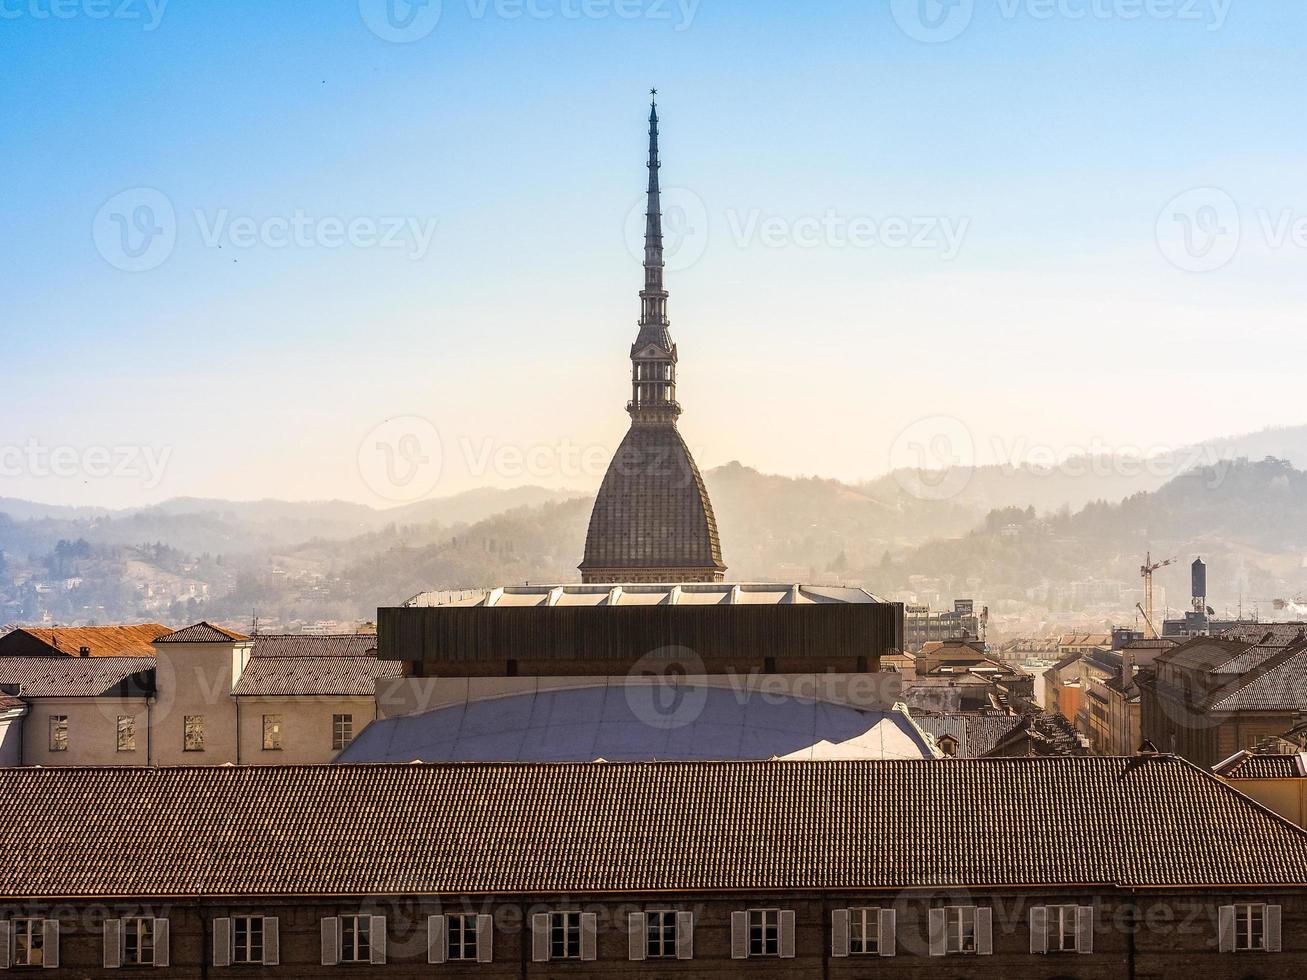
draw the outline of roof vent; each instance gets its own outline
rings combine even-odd
[[[79,649],[79,656],[85,658],[91,656],[91,651],[89,646],[81,646]]]

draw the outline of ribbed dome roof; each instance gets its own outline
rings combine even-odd
[[[686,444],[673,424],[634,424],[616,453],[600,489],[591,518],[582,570],[588,581],[620,581],[634,570],[682,569],[717,575],[725,571],[714,513],[703,480]],[[605,570],[615,574],[605,578]]]

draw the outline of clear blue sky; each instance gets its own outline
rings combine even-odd
[[[5,368],[0,446],[147,446],[169,455],[162,482],[4,471],[0,494],[71,503],[127,504],[181,494],[384,500],[359,472],[358,449],[387,418],[422,415],[439,430],[445,464],[438,494],[484,483],[593,484],[595,466],[551,465],[575,447],[611,450],[624,432],[626,348],[634,334],[640,273],[623,233],[642,186],[647,88],[660,87],[666,185],[686,189],[695,242],[667,275],[682,366],[683,431],[706,467],[734,459],[771,471],[859,478],[885,471],[917,419],[939,415],[963,419],[982,461],[1032,445],[1160,448],[1220,434],[1304,421],[1298,367],[1307,351],[1307,240],[1276,234],[1307,218],[1307,6],[1287,0],[958,0],[954,8],[886,0],[522,0],[446,0],[431,33],[403,44],[385,40],[384,2],[154,0],[0,0],[0,133],[4,161],[0,324]],[[112,254],[117,221],[135,222],[140,187],[159,194],[175,211],[175,242],[155,269],[125,272]],[[331,223],[404,219],[399,248],[315,243]],[[1233,206],[1239,247],[1175,254],[1183,222],[1227,221]],[[847,232],[902,216],[924,246],[847,244]],[[299,214],[311,223],[306,245],[259,230],[250,246],[235,229]],[[910,37],[937,14],[952,39]],[[961,231],[954,254],[944,254],[941,226]],[[537,453],[525,473],[504,447]]]

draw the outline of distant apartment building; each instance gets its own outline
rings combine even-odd
[[[904,633],[906,650],[918,653],[927,643],[954,640],[974,641],[981,639],[981,627],[985,614],[984,609],[977,615],[974,599],[959,599],[954,602],[953,610],[934,612],[927,604],[908,604],[904,610]]]
[[[310,764],[332,761],[376,715],[375,679],[400,674],[400,664],[379,661],[375,654],[376,637],[367,634],[318,637],[267,635],[248,637],[204,622],[175,632],[165,631],[150,643],[151,656],[67,655],[48,649],[46,655],[0,655],[0,751],[10,764],[49,766],[126,765]]]
[[[1161,751],[1174,752],[1202,766],[1212,766],[1243,749],[1252,749],[1263,739],[1279,735],[1299,725],[1307,714],[1307,628],[1300,624],[1239,625],[1219,636],[1192,638],[1158,655],[1151,668],[1141,670],[1135,678],[1141,693],[1141,724],[1143,735]]]
[[[1175,641],[1164,639],[1134,639],[1122,647],[1111,651],[1091,650],[1079,658],[1081,704],[1074,721],[1078,730],[1088,737],[1093,753],[1103,755],[1129,755],[1137,751],[1143,739],[1140,718],[1140,698],[1135,676],[1138,668],[1151,666],[1156,656],[1176,645]]]

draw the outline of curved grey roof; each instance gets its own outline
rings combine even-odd
[[[550,762],[696,760],[923,759],[935,755],[926,737],[901,710],[860,710],[827,702],[705,686],[686,686],[673,695],[662,686],[633,684],[553,690],[462,703],[416,715],[376,720],[339,757],[337,762]]]

